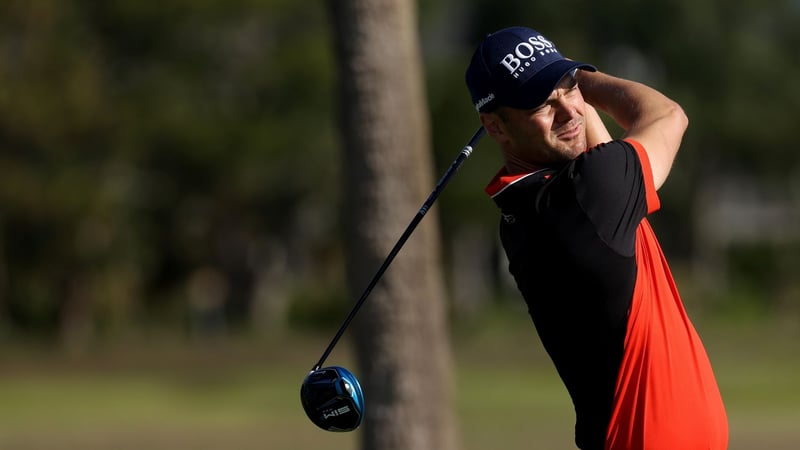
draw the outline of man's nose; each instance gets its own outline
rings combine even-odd
[[[577,110],[573,104],[566,99],[564,95],[562,95],[555,99],[553,106],[555,110],[555,121],[559,123],[564,123],[568,122],[577,116]]]

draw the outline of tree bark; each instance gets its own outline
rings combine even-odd
[[[336,61],[338,68],[339,117],[343,139],[343,206],[348,283],[354,299],[360,295],[433,187],[432,162],[429,140],[429,128],[417,31],[416,4],[408,0],[331,0]],[[437,222],[435,212],[429,212],[371,294],[353,323],[360,380],[365,391],[366,414],[361,434],[363,450],[453,450],[458,447],[452,403],[452,368]]]

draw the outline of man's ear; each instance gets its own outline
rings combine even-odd
[[[483,126],[487,132],[493,139],[497,140],[501,140],[504,135],[502,124],[500,118],[497,114],[493,113],[480,113],[479,116],[481,122]]]

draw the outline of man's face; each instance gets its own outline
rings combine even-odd
[[[556,87],[544,104],[534,109],[525,110],[503,107],[481,118],[490,134],[502,146],[507,162],[520,169],[526,169],[562,163],[573,159],[586,150],[587,146],[584,116],[584,100],[574,77],[568,73]],[[486,122],[494,122],[495,127]]]

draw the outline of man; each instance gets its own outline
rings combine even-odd
[[[726,414],[708,357],[685,311],[663,253],[645,217],[661,207],[656,191],[666,180],[688,122],[679,105],[648,86],[598,72],[595,67],[563,58],[553,43],[534,30],[515,26],[489,35],[477,47],[466,73],[467,84],[485,130],[500,146],[506,164],[486,189],[501,210],[500,233],[510,270],[525,301],[537,331],[571,397],[576,413],[575,442],[583,450],[654,449],[685,450],[715,450],[727,448],[728,434]],[[611,140],[592,106],[609,114],[626,132],[623,140]]]

